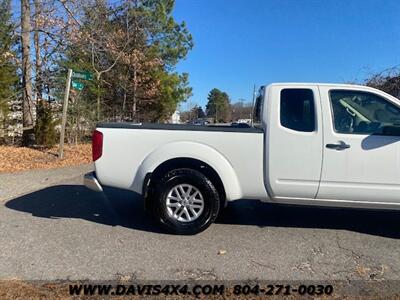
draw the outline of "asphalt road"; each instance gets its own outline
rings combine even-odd
[[[301,280],[364,279],[369,280],[400,279],[400,212],[380,212],[356,210],[302,208],[273,206],[256,201],[241,200],[230,204],[219,220],[206,231],[195,236],[174,236],[160,232],[157,226],[143,212],[143,204],[134,193],[108,188],[104,194],[95,193],[82,186],[82,174],[89,170],[91,165],[64,169],[35,171],[0,175],[0,279],[16,278],[25,280],[40,279],[97,279],[101,280],[118,279],[148,279],[152,280],[173,279],[234,279]]]

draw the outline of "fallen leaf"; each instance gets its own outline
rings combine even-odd
[[[9,146],[0,146],[0,172],[14,172],[32,169],[49,169],[61,167],[91,163],[91,144],[80,144],[78,145],[66,145],[64,148],[64,158],[60,161],[57,156],[58,150],[57,146],[50,149],[45,149]]]
[[[365,267],[361,265],[357,265],[356,270],[355,270],[358,274],[359,276],[363,277],[367,275],[371,269],[367,267]]]

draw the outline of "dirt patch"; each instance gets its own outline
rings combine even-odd
[[[60,160],[58,158],[58,148],[56,147],[49,149],[43,149],[37,148],[37,149],[22,147],[4,146],[0,146],[0,172],[13,172],[34,169],[49,169],[61,167],[71,166],[90,163],[91,161],[91,144],[81,144],[79,145],[66,145],[64,149],[64,159]]]
[[[51,299],[69,299],[71,298],[68,293],[68,287],[55,284],[37,284],[27,283],[22,281],[16,280],[11,280],[9,281],[0,281],[0,299]]]

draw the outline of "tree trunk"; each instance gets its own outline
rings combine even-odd
[[[98,73],[96,74],[97,82],[97,121],[100,121],[101,111],[100,113],[101,106],[100,89],[100,73]]]
[[[29,146],[34,144],[33,115],[32,88],[31,70],[30,53],[30,34],[31,30],[30,17],[30,7],[29,0],[21,0],[21,33],[22,55],[22,73],[23,95],[23,145]]]
[[[124,89],[123,99],[122,112],[122,121],[126,120],[125,119],[125,112],[126,102],[127,96],[126,89]]]
[[[42,76],[41,67],[40,44],[40,40],[39,25],[38,21],[41,11],[41,5],[40,0],[34,0],[35,13],[34,24],[34,36],[33,36],[35,52],[35,90],[36,98],[35,96],[36,102],[36,125],[43,116],[38,113],[37,104],[38,106],[39,101],[42,101]],[[37,134],[37,132],[34,133]]]
[[[76,120],[76,130],[75,141],[75,145],[77,145],[80,140],[80,109],[78,105],[79,98],[80,94],[79,93],[75,100],[75,107],[77,107]]]
[[[136,96],[137,84],[137,73],[136,68],[134,65],[133,79],[134,83],[133,88],[133,101],[132,112],[132,116],[133,122],[136,122],[136,118],[137,104]]]
[[[36,0],[34,1],[35,9],[34,37],[35,55],[35,81],[36,99],[42,99],[42,94],[43,90],[42,86],[43,82],[41,66],[40,45],[40,37],[38,20],[41,13],[41,4],[40,0]]]
[[[74,141],[75,139],[75,145],[79,144],[78,143],[78,116],[76,116],[75,121],[75,136]]]

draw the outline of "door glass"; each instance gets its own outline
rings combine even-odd
[[[339,133],[352,134],[365,134],[388,135],[400,135],[400,108],[381,97],[371,93],[366,92],[342,90],[330,90],[330,98],[333,115],[333,123],[335,131]]]
[[[261,124],[262,115],[263,101],[265,88],[263,85],[259,90],[256,98],[253,110],[253,125],[258,126],[262,125]]]
[[[315,130],[315,116],[314,99],[312,90],[306,89],[284,89],[281,91],[280,112],[280,121],[281,125],[287,128],[298,131],[307,132],[311,132]]]

